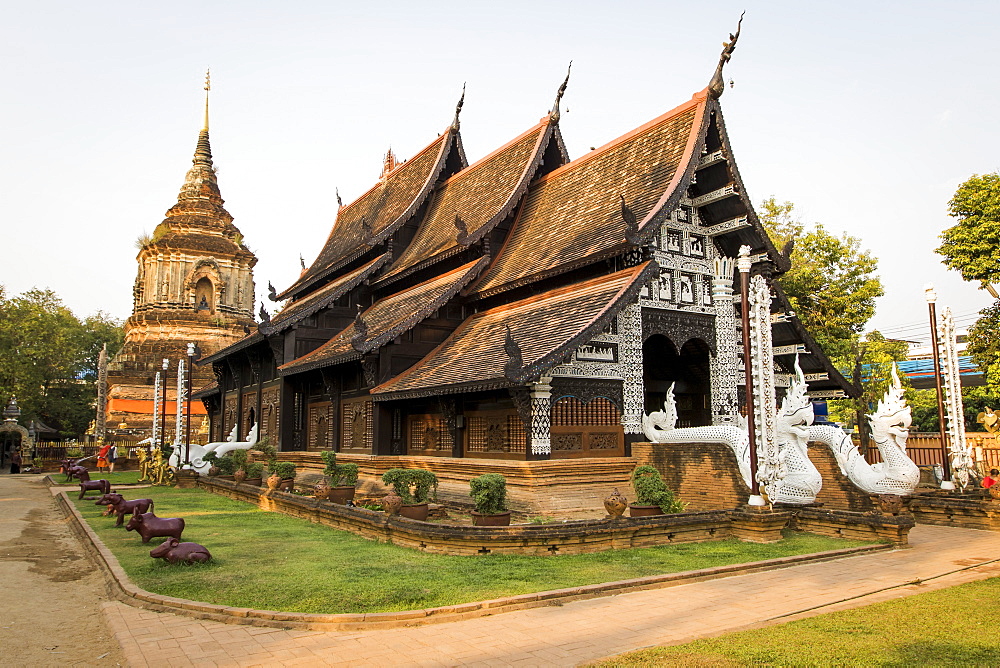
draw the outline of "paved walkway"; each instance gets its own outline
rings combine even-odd
[[[576,665],[646,646],[668,644],[872,603],[1000,575],[1000,533],[919,525],[910,534],[911,548],[722,579],[625,594],[448,623],[400,629],[351,632],[282,631],[278,629],[231,625],[136,609],[116,601],[102,603],[107,621],[131,666],[346,666],[441,666]]]

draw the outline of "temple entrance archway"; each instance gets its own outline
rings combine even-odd
[[[707,426],[711,424],[710,348],[706,342],[697,338],[690,339],[678,350],[675,345],[668,337],[661,334],[654,334],[646,339],[643,344],[644,409],[646,413],[662,410],[667,392],[673,382],[678,415],[677,427]]]
[[[27,465],[31,460],[34,443],[26,429],[12,420],[6,420],[0,427],[0,471],[7,471],[9,467],[14,452],[20,448],[23,462],[22,466]]]

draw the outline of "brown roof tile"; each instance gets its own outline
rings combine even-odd
[[[461,240],[467,243],[484,234],[508,215],[525,191],[557,126],[546,117],[537,125],[486,157],[451,177],[440,186],[433,195],[427,212],[414,239],[383,278],[402,276],[428,264],[437,257],[445,257],[465,246],[458,241],[459,232],[455,223],[456,215],[464,222],[467,236]]]
[[[393,339],[414,326],[441,307],[479,273],[486,266],[486,258],[481,258],[403,291],[381,299],[361,314],[368,331],[363,340],[358,340],[358,332],[354,323],[317,349],[279,367],[279,375],[285,375],[337,364],[360,357],[362,353],[373,350]]]
[[[528,281],[558,274],[624,249],[626,245],[619,195],[623,195],[642,226],[670,200],[693,157],[694,148],[703,120],[707,97],[702,93],[683,105],[612,142],[551,172],[532,185],[509,237],[494,263],[469,291],[483,295],[494,294]]]
[[[388,253],[381,255],[358,268],[339,277],[330,283],[287,305],[271,319],[270,324],[261,327],[268,335],[282,331],[325,307],[352,289],[382,266],[390,258]]]
[[[572,350],[588,341],[609,323],[621,306],[634,299],[639,289],[659,269],[652,261],[632,268],[554,290],[472,315],[445,341],[414,367],[374,389],[372,393],[385,399],[402,398],[432,393],[455,392],[506,386],[511,384],[505,377],[504,368],[508,358],[504,350],[507,325],[521,349],[524,363],[521,374],[526,381],[549,369]]]
[[[426,199],[444,166],[449,152],[458,140],[457,132],[449,129],[410,160],[398,166],[361,197],[340,209],[336,221],[322,250],[309,268],[294,284],[278,295],[283,298],[334,271],[351,259],[359,256],[369,248],[368,242],[381,241],[406,221]],[[369,227],[373,236],[365,240],[364,227]]]

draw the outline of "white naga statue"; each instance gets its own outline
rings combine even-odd
[[[805,379],[796,359],[796,373],[775,420],[778,447],[779,467],[784,469],[784,475],[763,488],[771,502],[801,505],[814,502],[822,486],[822,477],[807,456],[810,426],[814,418],[812,405],[807,396]],[[741,425],[722,425],[675,429],[677,417],[673,383],[668,391],[663,411],[657,411],[643,417],[643,432],[654,443],[720,443],[728,446],[736,456],[741,476],[745,484],[750,488],[751,474],[748,430],[744,419]]]
[[[210,443],[205,445],[191,444],[190,448],[191,468],[200,474],[206,474],[211,466],[211,463],[205,461],[204,457],[213,451],[220,457],[231,451],[243,449],[250,449],[258,443],[258,426],[255,422],[248,435],[246,441],[236,441],[238,426],[234,426],[226,441]],[[174,447],[168,461],[171,466],[180,467],[184,446]]]
[[[919,467],[906,455],[906,443],[911,423],[911,409],[906,404],[895,363],[892,364],[892,384],[878,405],[874,414],[868,416],[872,431],[872,437],[881,454],[883,462],[872,465],[865,460],[848,434],[838,427],[822,425],[809,427],[809,440],[829,444],[843,474],[856,486],[867,493],[904,495],[912,493],[917,487],[920,477]]]

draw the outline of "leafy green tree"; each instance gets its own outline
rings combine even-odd
[[[846,376],[852,379],[860,373],[861,395],[855,399],[842,399],[829,402],[830,419],[857,428],[861,434],[864,443],[868,429],[868,422],[865,414],[870,414],[892,384],[892,365],[896,362],[906,359],[907,346],[905,342],[887,339],[877,331],[871,331],[855,344],[855,363]],[[901,375],[901,382],[905,385],[908,381]]]
[[[12,395],[17,397],[24,420],[36,418],[58,429],[64,437],[82,435],[93,416],[93,406],[95,395],[96,357],[106,341],[109,345],[109,353],[113,355],[121,344],[121,324],[100,312],[81,323],[52,290],[33,289],[10,299],[0,286],[0,397],[4,403]]]
[[[1000,180],[1000,174],[973,175],[959,186],[954,196],[948,203],[948,214],[958,219],[958,223],[944,231],[941,236],[944,242],[936,251],[945,257],[944,264],[950,268],[959,270],[966,281],[1000,281]]]
[[[955,225],[945,230],[941,236],[944,242],[936,251],[944,257],[943,263],[950,268],[958,270],[966,281],[992,282],[1000,280],[1000,173],[974,175],[959,186],[955,194],[948,204],[948,214],[959,220]],[[1000,298],[993,305],[981,311],[981,316],[968,334],[968,351],[986,376],[988,391],[991,395],[1000,395]]]
[[[851,367],[854,362],[854,351],[858,349],[858,338],[875,311],[875,300],[885,293],[877,273],[877,259],[861,247],[861,240],[846,234],[834,236],[820,224],[807,226],[794,216],[794,203],[788,202],[780,203],[773,197],[764,201],[758,209],[759,218],[776,246],[780,249],[793,240],[792,269],[780,277],[779,281],[794,309],[806,328],[838,367]]]

